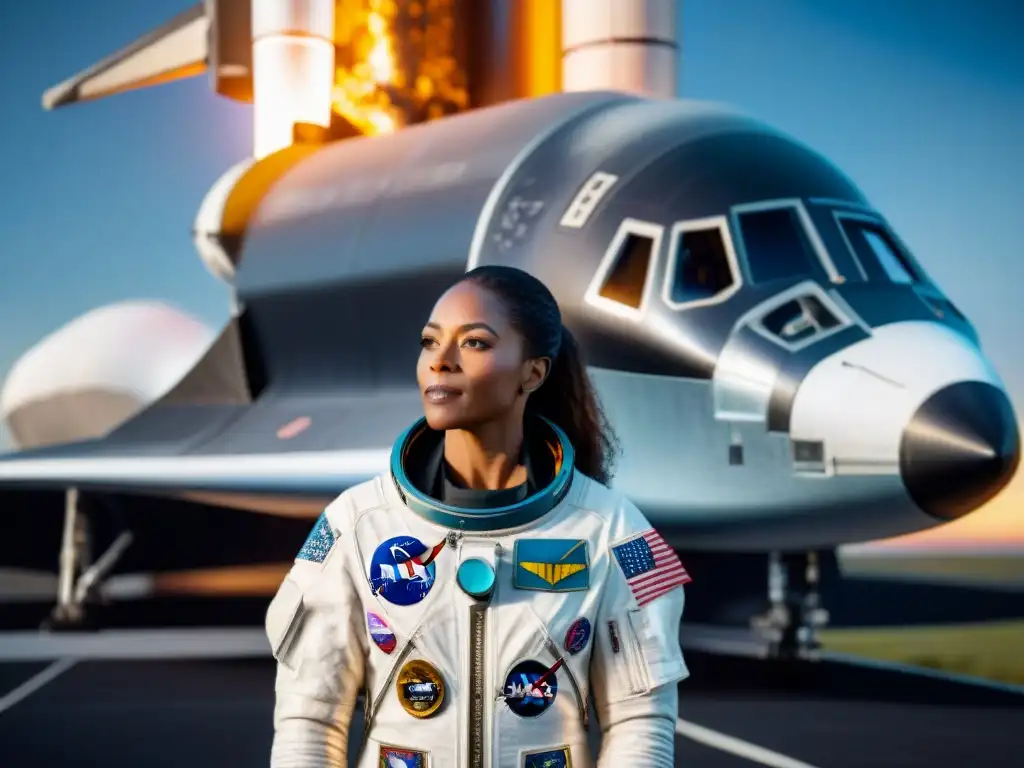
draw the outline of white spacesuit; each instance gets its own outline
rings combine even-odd
[[[278,667],[272,768],[347,767],[348,726],[360,692],[366,697],[366,727],[359,767],[446,768],[589,768],[592,764],[585,729],[594,726],[586,701],[592,691],[603,738],[598,767],[672,766],[678,682],[688,676],[678,640],[687,574],[680,561],[636,508],[619,494],[574,470],[572,448],[560,430],[545,421],[552,479],[516,505],[472,509],[445,505],[416,486],[407,471],[430,432],[421,419],[395,443],[391,472],[344,492],[321,516],[267,612],[267,632]]]

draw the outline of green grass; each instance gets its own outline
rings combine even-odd
[[[998,584],[1024,587],[1024,556],[996,554],[989,555],[883,554],[864,554],[841,556],[843,572],[852,576],[891,576],[936,577],[946,580],[953,579],[965,584]]]
[[[825,650],[854,654],[873,659],[907,664],[974,676],[1000,682],[1024,685],[1024,620],[967,625],[878,629],[870,628],[824,630],[820,633]]]
[[[979,677],[1000,682],[1024,685],[1024,620],[917,627],[830,629],[820,633],[825,649],[885,661],[889,661]],[[1024,606],[1024,553],[965,554],[924,552],[882,552],[847,553],[840,555],[843,573],[850,576],[909,578],[916,580],[984,586],[1001,586],[1021,589],[1021,599]]]

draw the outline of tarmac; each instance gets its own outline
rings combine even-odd
[[[52,768],[68,766],[116,768],[243,768],[267,765],[272,737],[273,666],[259,628],[179,629],[126,630],[77,635],[42,635],[32,632],[0,633],[0,763],[3,768]],[[1024,690],[830,657],[818,662],[766,662],[739,651],[726,655],[688,650],[691,678],[679,685],[680,717],[676,724],[675,765],[687,768],[738,768],[762,765],[777,768],[832,768],[950,766],[997,768],[1024,765]],[[351,728],[355,739],[363,731],[359,715]],[[594,727],[593,752],[599,748],[600,733]]]

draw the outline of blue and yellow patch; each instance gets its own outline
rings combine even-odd
[[[296,557],[297,560],[305,560],[317,563],[323,563],[335,542],[335,536],[330,526],[325,512],[321,514]]]
[[[551,749],[526,753],[523,758],[523,768],[572,768],[572,763],[570,750],[568,746],[564,746],[555,749]]]
[[[586,540],[560,539],[520,539],[515,542],[513,555],[514,563],[513,586],[519,589],[557,592],[580,591],[589,589],[589,558]]]

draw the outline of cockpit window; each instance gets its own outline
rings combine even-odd
[[[919,272],[881,222],[860,217],[838,214],[837,219],[851,249],[862,264],[877,264],[892,282],[904,284],[921,282]]]
[[[791,351],[795,351],[827,337],[851,325],[852,321],[822,290],[816,283],[808,281],[793,287],[768,302],[763,310],[756,311],[753,328],[766,337]]]
[[[626,218],[622,223],[605,253],[586,293],[586,302],[616,314],[636,318],[640,316],[647,294],[663,235],[663,227],[650,223]]]
[[[724,300],[740,286],[736,263],[727,234],[724,217],[678,223],[673,228],[668,267],[666,271],[664,297],[667,304],[674,309]]]
[[[797,342],[839,325],[841,321],[825,307],[818,298],[812,295],[807,295],[789,301],[766,315],[761,322],[767,331],[789,342]]]
[[[814,250],[795,207],[786,206],[768,209],[737,211],[736,218],[750,276],[754,283],[764,283],[779,279],[811,275],[815,258]]]
[[[734,283],[720,229],[712,228],[683,232],[677,243],[675,270],[672,282],[671,298],[673,302],[678,303],[711,298],[730,287]]]
[[[629,232],[618,248],[615,259],[599,292],[602,297],[633,308],[639,308],[643,297],[644,288],[649,270],[654,243],[653,238]]]

